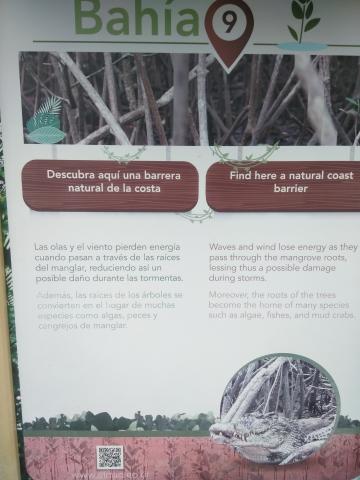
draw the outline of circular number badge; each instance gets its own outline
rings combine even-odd
[[[253,32],[254,26],[254,18],[250,7],[242,0],[216,0],[208,9],[205,19],[205,26],[209,40],[220,62],[229,73],[232,70],[242,55],[243,51]]]

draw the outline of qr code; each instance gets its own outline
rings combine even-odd
[[[123,446],[97,446],[97,470],[122,470],[124,467],[124,457]]]

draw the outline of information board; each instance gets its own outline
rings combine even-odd
[[[360,342],[359,258],[360,204],[360,46],[358,29],[360,6],[356,0],[246,0],[82,0],[54,2],[43,0],[2,0],[0,24],[1,73],[0,90],[12,270],[11,274],[16,328],[27,475],[36,480],[103,479],[233,480],[238,479],[353,479],[360,474],[359,346]]]

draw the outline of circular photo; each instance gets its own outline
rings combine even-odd
[[[304,461],[323,446],[336,428],[339,407],[338,392],[330,376],[317,365],[308,360],[290,356],[271,356],[253,361],[238,371],[232,378],[226,387],[221,401],[220,418],[210,429],[211,436],[216,442],[229,445],[250,461],[262,464],[286,465]]]

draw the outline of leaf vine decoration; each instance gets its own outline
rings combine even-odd
[[[115,154],[110,148],[109,146],[104,146],[103,150],[105,155],[109,160],[113,160],[117,162],[121,165],[127,165],[129,162],[140,159],[141,155],[146,151],[146,147],[144,146],[143,146],[136,151],[136,152],[132,154],[128,153],[120,156]]]
[[[60,123],[60,117],[62,105],[62,100],[57,97],[50,97],[43,103],[35,114],[30,118],[26,124],[26,126],[28,133],[27,137],[31,142],[39,144],[55,144],[60,142],[66,137],[65,133],[61,130]]]
[[[255,158],[254,155],[249,155],[245,157],[245,160],[239,161],[230,158],[230,154],[222,152],[221,147],[217,145],[211,148],[213,155],[218,157],[220,163],[225,164],[232,167],[236,170],[243,169],[247,171],[254,167],[267,163],[270,158],[279,148],[279,141],[272,146],[267,146],[265,153]]]
[[[209,208],[210,209],[206,209],[199,213],[193,212],[195,211],[184,213],[180,213],[176,214],[178,215],[185,219],[190,221],[192,223],[198,223],[202,224],[204,221],[209,220],[214,218],[214,212],[213,210]]]
[[[317,27],[321,20],[320,18],[312,18],[314,11],[314,0],[293,0],[291,5],[292,9],[292,13],[295,19],[301,21],[299,31],[297,31],[289,25],[288,26],[289,31],[294,40],[300,44],[302,43],[304,33],[312,30]]]

